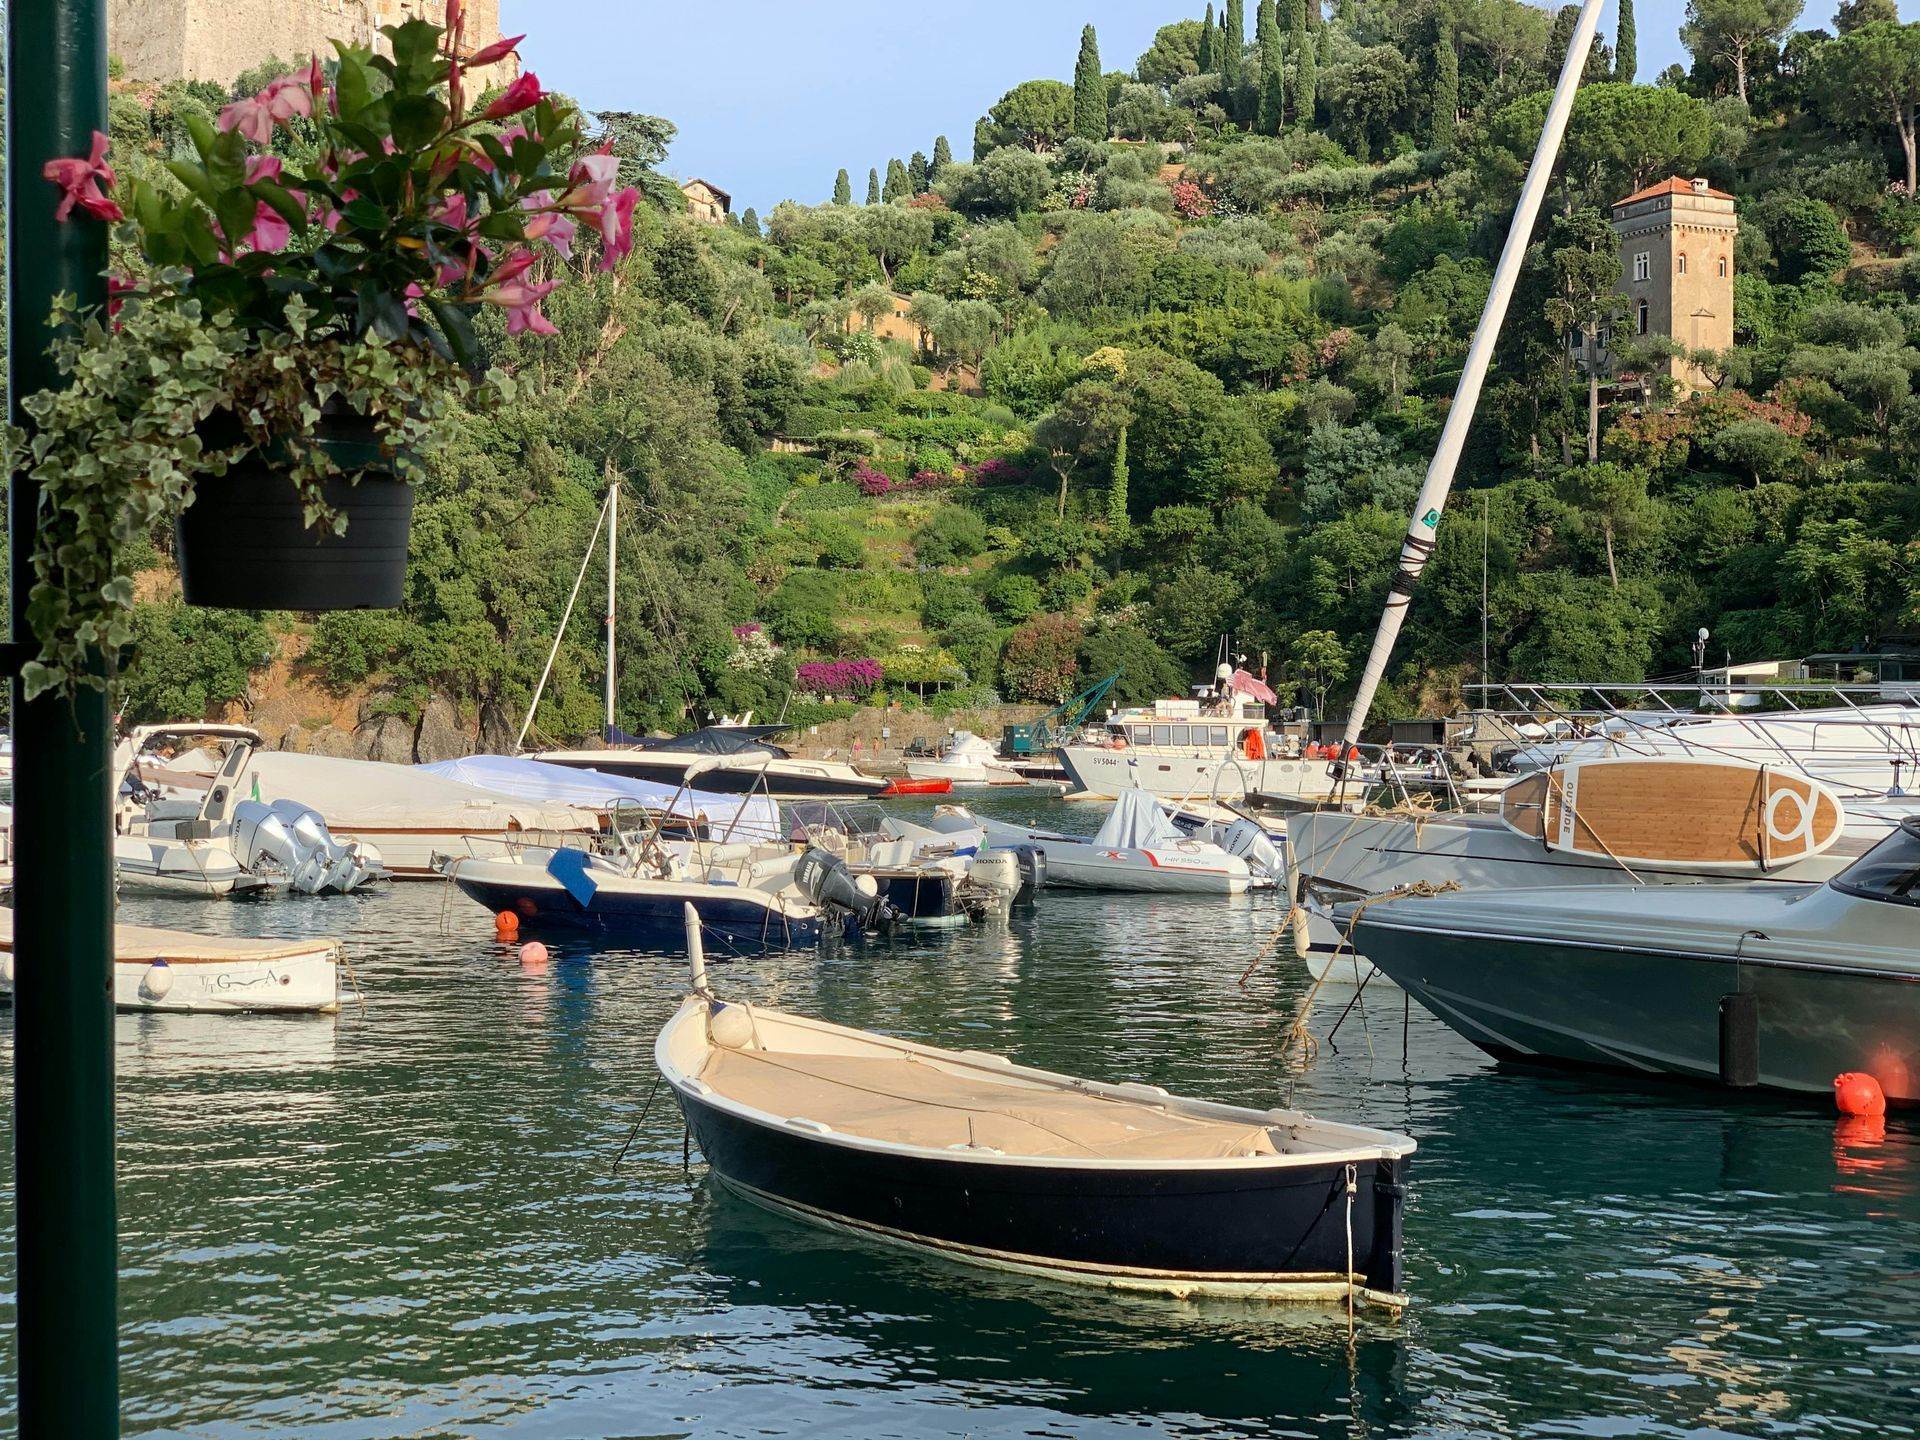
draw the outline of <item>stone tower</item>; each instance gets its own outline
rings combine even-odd
[[[165,82],[182,79],[229,83],[244,71],[273,57],[292,62],[314,53],[332,57],[332,39],[378,47],[385,46],[378,29],[415,17],[441,21],[445,0],[108,0],[109,50],[123,63],[126,79]],[[498,0],[465,0],[467,47],[475,50],[499,38]],[[512,67],[511,59],[486,78],[503,79]]]
[[[1665,336],[1688,350],[1726,350],[1733,345],[1734,241],[1738,226],[1734,196],[1711,188],[1705,180],[1672,177],[1613,203],[1612,225],[1620,240],[1621,276],[1618,288],[1627,303],[1620,333],[1630,336]],[[1684,389],[1703,389],[1707,381],[1690,362],[1678,358],[1669,363],[1669,372]]]

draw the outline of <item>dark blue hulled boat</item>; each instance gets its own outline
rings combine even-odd
[[[1124,1290],[1401,1307],[1401,1212],[1412,1138],[1278,1110],[1261,1111],[1180,1098],[1141,1084],[1107,1085],[1014,1065],[1000,1056],[948,1051],[713,998],[692,935],[696,989],[658,1037],[655,1058],[717,1180],[755,1203],[829,1228],[995,1268]]]

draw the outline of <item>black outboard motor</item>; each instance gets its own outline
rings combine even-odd
[[[868,893],[861,888],[843,860],[822,848],[810,847],[801,856],[794,869],[794,883],[814,904],[842,909],[858,919],[863,928],[872,929],[892,926],[901,918],[881,895]]]

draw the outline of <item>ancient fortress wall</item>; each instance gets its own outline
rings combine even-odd
[[[444,15],[444,0],[108,0],[109,50],[123,63],[127,79],[165,82],[178,79],[210,80],[225,83],[273,56],[290,62],[316,52],[330,56],[332,38],[365,45],[384,45],[378,28],[418,16],[438,21]],[[499,38],[498,0],[467,0],[467,47],[476,49]]]

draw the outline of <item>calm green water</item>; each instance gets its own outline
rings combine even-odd
[[[1263,968],[1243,991],[1235,978],[1277,919],[1272,899],[1231,904],[1050,894],[1009,925],[725,966],[724,989],[802,1012],[1106,1078],[1132,1078],[1258,1106],[1286,1102],[1418,1136],[1407,1230],[1413,1309],[1400,1323],[1365,1323],[1351,1359],[1339,1321],[1256,1309],[1100,1297],[870,1249],[759,1213],[682,1171],[679,1116],[661,1096],[620,1168],[613,1164],[652,1087],[651,1040],[683,983],[676,961],[561,943],[547,973],[525,974],[478,908],[431,886],[360,899],[256,904],[128,903],[127,919],[257,934],[332,932],[348,937],[369,1009],[330,1021],[145,1016],[119,1020],[123,1383],[128,1434],[232,1437],[1182,1435],[1883,1436],[1920,1429],[1920,1142],[1897,1120],[1879,1144],[1846,1143],[1820,1110],[1498,1069],[1416,1011],[1404,1055],[1398,996],[1374,997],[1309,1068],[1289,1073],[1277,1056],[1305,982],[1291,967]],[[1086,825],[1097,817],[1040,802],[997,800],[999,810]]]

